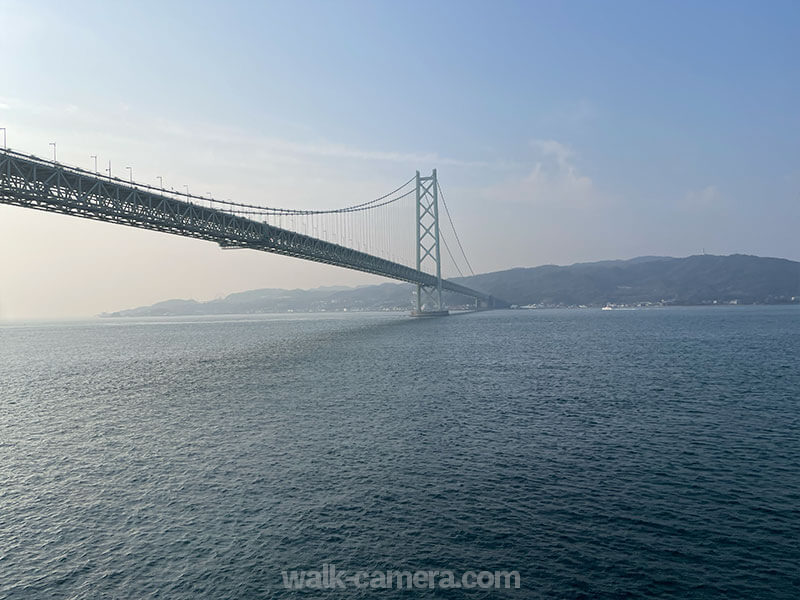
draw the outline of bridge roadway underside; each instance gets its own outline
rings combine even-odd
[[[435,287],[437,283],[436,277],[404,265],[336,244],[215,209],[165,196],[158,190],[95,174],[6,150],[0,150],[0,203],[53,212],[212,241],[225,248],[245,248],[275,253],[370,273],[405,282]],[[494,307],[494,299],[488,295],[447,280],[442,280],[442,289],[477,299],[486,308]]]

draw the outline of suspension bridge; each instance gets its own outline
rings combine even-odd
[[[475,309],[490,309],[502,304],[491,296],[453,281],[447,275],[474,274],[457,233],[435,171],[425,177],[419,173],[392,192],[371,200],[331,210],[306,210],[260,206],[183,193],[113,177],[94,172],[6,149],[0,149],[0,203],[69,215],[212,241],[227,249],[253,249],[370,273],[416,285],[412,316],[438,316],[448,314],[443,294],[450,291],[471,300]],[[440,205],[447,218],[440,220]]]

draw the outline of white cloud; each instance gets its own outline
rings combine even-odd
[[[534,166],[523,178],[503,183],[487,189],[486,193],[499,200],[540,205],[580,205],[595,204],[600,198],[591,178],[580,173],[574,161],[576,155],[568,145],[554,140],[532,140],[530,144],[535,152]]]
[[[555,159],[561,168],[568,167],[570,159],[575,155],[571,149],[563,143],[553,140],[532,140],[531,145],[534,149],[538,149],[542,156]]]
[[[706,208],[714,205],[722,198],[716,185],[709,185],[699,190],[691,190],[687,192],[683,199],[683,204],[690,208]]]
[[[515,165],[502,160],[488,161],[441,155],[433,152],[409,152],[364,148],[322,138],[310,139],[307,133],[300,139],[262,135],[241,129],[221,126],[215,124],[182,122],[135,113],[126,103],[105,111],[80,107],[73,104],[48,104],[24,103],[15,99],[0,97],[0,108],[10,109],[23,129],[35,123],[39,133],[49,137],[58,134],[66,145],[71,142],[62,135],[72,130],[80,133],[80,138],[105,138],[108,145],[105,151],[118,152],[128,147],[150,143],[157,138],[162,146],[171,144],[185,152],[190,148],[213,148],[217,156],[238,166],[252,161],[263,169],[265,160],[273,161],[277,164],[290,164],[341,161],[352,163],[356,161],[402,165],[414,168],[445,167],[508,170]],[[15,139],[25,139],[24,131],[15,131]],[[222,148],[228,155],[223,157]]]
[[[507,163],[464,159],[444,156],[434,153],[414,153],[365,149],[321,139],[313,141],[298,141],[257,135],[235,129],[214,127],[205,125],[187,126],[172,122],[161,121],[159,125],[163,132],[189,139],[201,140],[210,143],[243,146],[262,153],[289,155],[300,155],[312,157],[384,162],[421,166],[428,165],[438,165],[471,168],[507,168]]]

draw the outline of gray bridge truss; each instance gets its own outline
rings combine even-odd
[[[0,203],[75,216],[216,242],[224,248],[239,248],[259,250],[370,273],[432,289],[438,288],[476,299],[476,306],[493,309],[496,301],[492,296],[404,265],[333,243],[212,208],[164,195],[163,191],[86,171],[0,148]]]

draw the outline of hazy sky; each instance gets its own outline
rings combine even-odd
[[[412,2],[49,2],[0,0],[0,127],[6,127],[10,148],[50,157],[49,141],[57,141],[59,162],[92,168],[92,153],[121,176],[130,164],[138,181],[154,183],[160,174],[167,186],[248,202],[297,207],[335,207],[374,198],[421,171],[436,168],[475,271],[654,254],[745,253],[800,259],[800,3],[793,2]],[[206,299],[252,288],[359,284],[381,280],[342,269],[252,251],[222,251],[212,243],[0,205],[0,318],[80,316],[178,297]]]

